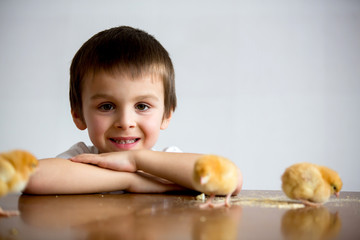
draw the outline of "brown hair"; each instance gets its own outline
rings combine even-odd
[[[171,112],[175,110],[176,106],[175,77],[173,65],[168,53],[162,45],[152,36],[141,30],[126,26],[121,26],[102,31],[96,34],[83,44],[74,57],[70,69],[70,100],[71,108],[83,121],[82,102],[82,87],[84,83],[84,78],[89,74],[94,73],[100,70],[111,71],[117,70],[121,73],[128,74],[134,78],[138,77],[142,75],[151,74],[162,78],[164,89],[164,118],[170,117]]]

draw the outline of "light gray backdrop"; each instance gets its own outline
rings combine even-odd
[[[296,162],[305,161],[326,165],[338,171],[344,182],[344,190],[360,190],[359,172],[360,168],[360,1],[343,0],[303,1],[241,1],[237,0],[127,1],[74,1],[70,0],[54,1],[30,1],[0,0],[0,152],[16,148],[31,150],[39,158],[51,157],[65,150],[77,141],[89,142],[87,134],[76,129],[71,119],[68,98],[69,65],[73,56],[83,42],[99,31],[119,25],[128,25],[143,29],[156,37],[170,53],[175,66],[179,106],[168,130],[163,131],[156,147],[160,149],[169,145],[176,145],[187,152],[216,153],[233,159],[244,173],[244,189],[280,189],[280,176],[286,167]]]

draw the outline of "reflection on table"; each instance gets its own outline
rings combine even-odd
[[[0,239],[134,239],[194,239],[290,239],[360,239],[360,229],[357,225],[360,221],[360,193],[343,193],[342,199],[332,199],[321,208],[302,208],[293,209],[299,205],[289,201],[280,191],[244,191],[237,197],[233,197],[231,208],[205,209],[198,208],[201,202],[195,199],[195,195],[171,194],[131,194],[123,193],[107,194],[43,196],[21,195],[10,195],[0,199],[0,205],[5,209],[17,209],[21,212],[20,216],[0,219]]]
[[[198,203],[192,201],[193,197],[185,196],[173,196],[132,194],[110,195],[101,195],[41,196],[20,196],[19,201],[19,207],[23,221],[28,225],[35,228],[39,231],[51,231],[55,232],[69,229],[75,234],[75,238],[84,237],[88,239],[167,239],[200,239],[236,239],[237,233],[237,226],[241,218],[241,206],[234,206],[231,210],[224,208],[203,210],[198,208]]]
[[[337,212],[332,214],[327,208],[323,207],[314,208],[310,207],[305,208],[289,210],[283,215],[281,228],[285,238],[288,239],[306,240],[311,239],[330,239],[335,238],[338,234],[341,228],[341,220]]]

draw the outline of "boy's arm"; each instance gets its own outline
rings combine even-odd
[[[194,165],[197,159],[202,156],[201,154],[187,153],[181,153],[161,152],[146,150],[140,150],[132,152],[134,154],[133,158],[137,169],[143,170],[143,171],[168,180],[185,187],[191,189],[195,190],[193,184],[193,173]],[[238,185],[233,195],[239,194],[242,188],[243,180],[242,173],[238,167]]]
[[[123,190],[131,192],[164,192],[174,190],[180,190],[182,189],[178,186],[170,184],[165,184],[140,174],[135,173],[114,171],[87,164],[76,163],[65,159],[45,159],[39,161],[39,166],[36,172],[31,177],[24,193],[33,194],[75,194],[92,193]]]
[[[180,185],[190,189],[194,189],[193,182],[193,170],[195,162],[202,154],[186,153],[180,153],[162,152],[146,150],[133,151],[133,157],[137,169],[154,175],[168,180],[172,182]]]
[[[134,150],[132,151],[115,152],[100,154],[82,154],[71,158],[71,160],[77,162],[94,164],[103,168],[110,169],[117,171],[121,171],[135,172],[139,170],[147,173],[167,180],[189,189],[194,189],[192,179],[193,169],[195,162],[202,154],[184,153],[160,152],[148,150]]]
[[[194,189],[192,177],[195,162],[202,154],[184,153],[179,153],[161,152],[146,150],[134,150],[136,151],[117,152],[101,154],[84,154],[76,156],[71,160],[78,162],[95,164],[103,168],[112,169],[118,171],[135,171],[140,170],[145,172],[170,181],[174,183],[190,189]],[[238,186],[234,194],[238,194],[240,192],[242,185],[242,176],[240,170],[238,169],[239,173]]]

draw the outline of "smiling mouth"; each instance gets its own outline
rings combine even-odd
[[[140,138],[126,139],[120,139],[110,138],[111,141],[117,144],[131,144],[136,142],[140,140]]]

